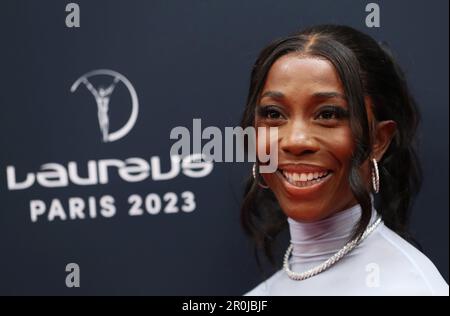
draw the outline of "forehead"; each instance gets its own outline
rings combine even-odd
[[[301,56],[297,54],[288,54],[278,59],[272,66],[267,76],[263,90],[269,90],[280,91],[287,95],[291,94],[306,93],[312,93],[318,90],[329,90],[343,93],[343,88],[337,72],[331,62],[325,59],[307,56]]]

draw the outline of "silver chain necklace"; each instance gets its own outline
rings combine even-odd
[[[351,251],[369,235],[381,222],[381,218],[378,218],[373,224],[366,228],[360,238],[356,238],[350,241],[342,248],[331,257],[321,264],[320,265],[300,273],[294,272],[290,269],[289,264],[289,258],[291,254],[293,249],[292,243],[288,248],[285,254],[283,264],[283,268],[289,277],[294,280],[303,280],[309,278],[318,274],[324,271],[329,268],[341,259],[348,253]]]

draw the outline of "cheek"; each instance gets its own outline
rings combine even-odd
[[[278,128],[274,127],[257,127],[256,132],[256,152],[258,160],[263,163],[267,163],[268,159],[276,163],[278,159],[277,160],[278,154],[278,145],[279,135]],[[270,158],[268,157],[270,154]]]
[[[346,128],[335,129],[330,133],[328,133],[327,137],[323,138],[323,143],[325,148],[334,158],[338,164],[340,168],[347,169],[349,167],[352,154],[354,150],[354,144],[353,137],[351,131],[349,127],[344,127]]]
[[[269,142],[268,135],[262,135],[262,133],[258,133],[257,131],[256,142],[256,151],[259,156],[259,153],[268,153],[269,149]],[[264,136],[266,137],[263,137]]]
[[[349,190],[349,185],[348,178],[350,170],[350,166],[352,155],[355,149],[355,145],[352,134],[350,128],[335,130],[335,132],[326,141],[326,146],[331,154],[338,163],[338,177],[336,178],[339,182],[342,190]],[[370,183],[371,179],[371,165],[369,161],[365,161],[359,169],[359,171],[364,183]]]

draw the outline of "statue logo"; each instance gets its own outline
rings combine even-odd
[[[97,105],[98,120],[103,142],[113,142],[125,136],[133,128],[138,116],[138,108],[139,106],[136,91],[128,79],[119,73],[111,70],[102,69],[92,71],[85,74],[75,81],[70,90],[73,94],[76,91],[80,84],[84,84],[94,97]],[[128,90],[131,97],[132,107],[130,116],[125,124],[119,129],[113,132],[109,131],[109,106],[110,100],[116,86],[122,82]],[[89,80],[90,77],[101,76],[103,77],[108,76],[113,79],[106,86],[100,86],[96,89]]]

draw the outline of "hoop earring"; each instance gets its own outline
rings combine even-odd
[[[379,192],[380,186],[379,172],[378,165],[376,159],[372,159],[373,168],[372,169],[372,183],[374,192],[377,193]]]
[[[261,188],[266,189],[270,187],[265,184],[263,184],[258,181],[257,180],[256,177],[256,163],[253,164],[252,172],[254,180],[257,181],[257,184],[258,184]]]

